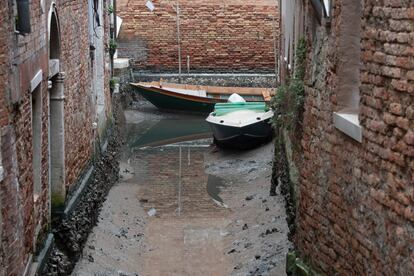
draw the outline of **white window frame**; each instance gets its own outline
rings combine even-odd
[[[323,1],[322,5],[323,5],[326,16],[327,17],[329,18],[331,15],[331,0],[323,0],[322,3]]]

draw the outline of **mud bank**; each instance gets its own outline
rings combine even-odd
[[[69,215],[60,219],[53,227],[52,231],[54,235],[55,242],[50,255],[43,269],[41,275],[70,275],[81,255],[83,248],[92,229],[96,223],[103,203],[109,191],[113,185],[119,178],[119,168],[118,153],[121,143],[118,126],[122,112],[121,106],[115,98],[114,103],[113,112],[115,120],[108,139],[108,145],[105,152],[98,154],[93,162],[94,170],[88,184],[73,210]]]
[[[287,238],[288,230],[284,205],[284,199],[279,190],[276,196],[269,197],[269,189],[272,172],[273,142],[249,151],[229,151],[219,149],[212,145],[212,138],[153,147],[136,148],[134,141],[139,141],[160,121],[172,118],[171,124],[183,123],[181,115],[163,114],[144,105],[139,105],[137,110],[126,110],[126,117],[130,122],[127,133],[128,141],[125,145],[121,158],[120,180],[110,191],[99,216],[99,222],[89,237],[79,262],[74,270],[73,275],[235,275],[285,275],[285,255],[291,245]]]
[[[269,195],[269,188],[271,180],[272,170],[273,142],[249,151],[220,151],[210,154],[207,171],[225,179],[226,188],[222,192],[222,197],[229,208],[233,210],[231,214],[231,221],[226,228],[226,246],[224,254],[232,258],[233,264],[231,275],[285,275],[285,256],[291,245],[287,238],[288,230],[284,205],[284,198],[278,188],[274,196]]]

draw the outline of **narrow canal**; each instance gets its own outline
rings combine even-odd
[[[91,233],[81,258],[72,275],[284,275],[285,255],[290,245],[287,239],[287,229],[283,196],[268,197],[271,173],[272,143],[247,152],[225,151],[212,146],[211,132],[203,117],[160,113],[147,104],[137,109],[125,111],[126,124],[123,130],[125,139],[120,166],[120,182],[112,188],[102,209],[98,224]]]

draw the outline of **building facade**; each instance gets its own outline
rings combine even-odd
[[[298,254],[325,275],[410,275],[414,269],[414,49],[414,3],[410,1],[339,0],[331,1],[298,0],[294,1],[281,1],[281,74],[283,83],[295,70],[294,52],[300,38],[305,38],[307,46],[304,113],[301,125],[303,135],[295,142],[301,146],[296,151],[295,165],[299,173],[297,185],[297,208],[295,244]]]
[[[37,255],[41,251],[50,230],[52,213],[58,213],[64,208],[80,177],[87,168],[94,153],[94,141],[104,133],[104,129],[111,116],[109,88],[109,56],[106,50],[109,30],[106,1],[100,0],[83,1],[49,0],[22,1],[18,0],[4,0],[0,9],[0,47],[0,79],[3,84],[0,89],[0,157],[0,223],[0,275],[22,275],[36,270]],[[97,125],[105,126],[96,130]]]
[[[229,1],[213,0],[207,1],[195,0],[172,1],[158,0],[152,1],[154,7],[153,11],[146,7],[146,1],[128,0],[122,0],[117,3],[118,14],[123,19],[118,41],[119,46],[118,57],[132,59],[131,65],[137,69],[151,71],[172,71],[177,72],[179,68],[179,50],[181,54],[181,62],[182,72],[198,72],[202,71],[225,72],[239,71],[275,72],[275,54],[277,50],[279,31],[278,0],[233,0]],[[177,11],[177,2],[179,6]]]

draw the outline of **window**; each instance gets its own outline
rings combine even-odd
[[[41,166],[42,158],[42,99],[41,83],[42,77],[42,72],[40,71],[36,75],[32,81],[32,103],[31,107],[32,113],[32,158],[33,180],[34,192],[35,202],[41,191],[41,178],[42,170]]]
[[[15,20],[15,30],[20,34],[28,34],[31,32],[30,15],[30,7],[29,0],[15,0],[13,7],[14,16]]]
[[[334,123],[337,128],[354,139],[360,142],[362,141],[362,130],[358,119],[360,95],[359,93],[360,83],[361,42],[361,26],[362,6],[360,0],[350,0],[342,2],[341,16],[342,20],[340,20],[341,24],[339,28],[338,45],[337,49],[339,58],[337,75],[338,77],[337,95],[338,103],[338,111],[334,115]]]
[[[326,17],[330,17],[331,7],[331,1],[329,0],[323,0],[324,11],[326,16]]]

